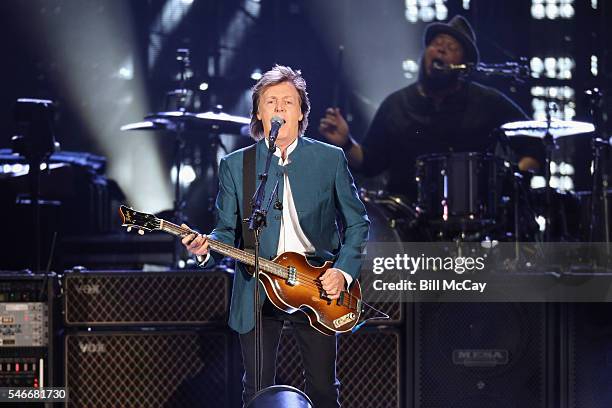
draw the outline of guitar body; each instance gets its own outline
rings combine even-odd
[[[361,312],[361,289],[358,281],[354,280],[349,291],[344,291],[339,299],[331,300],[326,297],[319,278],[332,266],[332,262],[327,262],[321,267],[312,266],[303,255],[292,252],[286,252],[274,258],[273,262],[287,268],[295,268],[298,282],[293,285],[286,279],[264,271],[260,271],[260,280],[270,301],[278,308],[289,313],[293,313],[299,309],[307,315],[312,327],[325,334],[330,335],[350,331],[358,323]]]

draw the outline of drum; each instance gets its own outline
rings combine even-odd
[[[418,241],[422,240],[418,235],[415,209],[402,197],[387,194],[381,191],[372,191],[360,190],[360,196],[365,206],[370,222],[369,242],[374,242],[397,243],[400,250],[401,248],[401,242]]]
[[[504,165],[503,160],[490,154],[471,153],[454,153],[419,156],[416,163],[418,192],[417,209],[419,216],[424,218],[432,226],[443,224],[447,227],[455,227],[460,231],[468,231],[477,230],[494,223],[499,214],[498,208],[502,200],[502,191],[504,187],[504,180],[508,180],[511,175],[510,169]]]

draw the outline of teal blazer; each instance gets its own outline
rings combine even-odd
[[[361,265],[361,255],[368,237],[369,223],[365,208],[359,197],[343,151],[337,147],[305,137],[299,137],[297,146],[289,156],[289,164],[284,167],[278,165],[278,158],[272,158],[266,189],[264,206],[268,201],[275,183],[279,181],[279,199],[283,198],[284,184],[283,171],[287,171],[301,228],[317,251],[308,255],[317,263],[329,260],[334,262],[334,266],[348,273],[354,278],[358,278]],[[219,165],[219,191],[216,202],[217,223],[210,237],[231,245],[237,245],[241,235],[241,220],[251,214],[242,214],[243,200],[252,198],[243,196],[243,156],[245,148],[224,156]],[[234,276],[229,322],[230,327],[240,333],[246,333],[254,328],[253,304],[254,278],[239,264]],[[282,210],[270,209],[267,218],[267,226],[263,229],[260,240],[260,256],[267,259],[276,258]],[[256,170],[259,175],[264,172],[267,147],[263,139],[256,145]],[[211,266],[223,257],[213,252],[205,267]],[[337,216],[343,225],[343,239],[341,243]],[[260,291],[262,303],[266,296],[262,287]]]

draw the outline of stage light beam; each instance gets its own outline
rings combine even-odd
[[[123,132],[119,130],[122,125],[141,119],[149,110],[146,100],[144,81],[134,75],[133,57],[137,55],[137,42],[133,34],[131,15],[128,3],[120,0],[109,0],[99,6],[92,2],[57,2],[62,4],[57,13],[40,13],[34,2],[19,2],[18,12],[23,14],[37,30],[31,33],[31,41],[39,49],[44,50],[46,59],[57,65],[60,101],[65,100],[78,112],[95,143],[91,150],[99,151],[107,157],[107,175],[118,182],[126,195],[128,203],[148,212],[155,212],[172,206],[172,193],[158,148],[150,133],[145,135],[140,132]],[[65,135],[75,137],[81,135]]]

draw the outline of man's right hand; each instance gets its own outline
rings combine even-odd
[[[204,256],[208,255],[209,249],[209,243],[206,236],[201,234],[191,234],[184,237],[181,242],[186,248],[189,252],[195,255]],[[190,229],[186,224],[182,224],[181,227]]]
[[[326,116],[321,119],[319,126],[319,132],[331,143],[337,146],[342,146],[346,145],[349,137],[349,128],[347,123],[341,114],[339,108],[328,108],[326,111]]]

